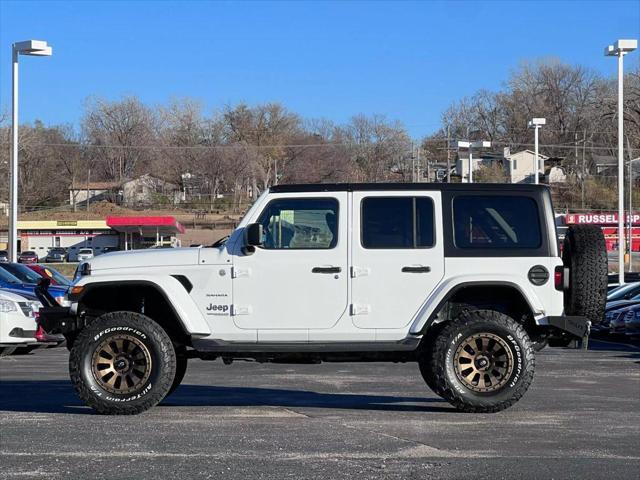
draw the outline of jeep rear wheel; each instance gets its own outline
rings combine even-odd
[[[434,391],[461,411],[481,413],[496,412],[509,407],[519,400],[531,384],[534,372],[534,355],[532,345],[523,327],[511,318],[499,312],[487,310],[477,310],[462,313],[456,320],[444,325],[433,341],[429,357],[422,359],[421,369],[425,371],[424,377],[429,379]]]
[[[113,312],[101,316],[87,326],[78,336],[71,351],[69,362],[71,380],[80,398],[100,414],[135,414],[140,413],[156,405],[166,396],[175,378],[176,366],[176,357],[173,345],[167,333],[156,323],[144,315],[132,312]]]

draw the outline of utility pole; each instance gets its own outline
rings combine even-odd
[[[90,166],[88,167],[87,176],[86,195],[86,209],[87,213],[89,211],[90,197]]]
[[[584,187],[585,173],[585,161],[586,139],[586,130],[584,130],[583,133],[583,138],[582,161],[582,169],[581,196],[581,205],[584,210],[584,195],[585,191]],[[576,163],[577,161],[577,156],[576,158]]]
[[[416,160],[415,150],[415,146],[413,141],[412,141],[411,145],[411,149],[412,169],[412,176],[411,174],[412,183],[415,183],[416,179],[415,178],[415,168],[416,164],[415,160]]]
[[[633,220],[634,218],[632,207],[633,199],[633,167],[631,155],[631,151],[628,136],[626,137],[629,160],[629,194],[628,225],[628,240],[627,244],[628,252],[629,266],[628,271],[630,272],[633,270],[632,253]]]

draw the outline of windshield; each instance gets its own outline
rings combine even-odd
[[[53,279],[57,284],[65,286],[69,286],[71,285],[71,281],[57,270],[46,267],[44,269],[45,273]]]
[[[0,281],[7,283],[14,284],[21,284],[22,282],[17,278],[6,270],[2,268],[0,268]]]
[[[619,300],[630,297],[636,294],[640,294],[640,282],[636,282],[628,284],[616,288],[610,292],[607,296],[607,301],[612,301]]]
[[[80,248],[79,253],[82,254],[92,253],[92,250],[90,249],[81,249]]]
[[[42,278],[38,274],[29,268],[23,265],[19,264],[4,264],[0,266],[0,267],[24,283],[36,283]]]

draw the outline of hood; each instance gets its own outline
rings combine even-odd
[[[194,265],[198,264],[199,255],[198,248],[173,248],[171,249],[152,249],[112,252],[97,256],[86,262],[91,264],[91,271],[94,272],[98,270],[143,267],[166,266]]]
[[[632,306],[640,304],[640,300],[620,300],[607,303],[606,307],[605,312],[609,312],[614,310],[618,310],[623,308]]]
[[[8,300],[18,302],[23,302],[26,300],[37,300],[34,296],[26,294],[19,294],[16,292],[3,289],[0,289],[0,300]]]

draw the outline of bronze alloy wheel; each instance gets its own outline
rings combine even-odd
[[[127,334],[117,334],[108,337],[99,344],[92,356],[92,373],[99,386],[110,393],[119,394],[127,394],[134,393],[146,383],[150,375],[152,364],[149,349],[137,338]]]
[[[484,332],[469,336],[459,344],[454,356],[454,365],[457,378],[463,385],[472,391],[486,393],[495,392],[504,386],[511,376],[514,367],[513,354],[506,341],[495,334]]]

